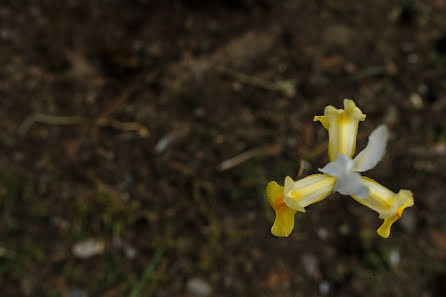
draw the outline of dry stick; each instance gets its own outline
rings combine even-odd
[[[305,161],[302,159],[300,159],[299,162],[299,170],[297,175],[297,179],[300,179],[303,175],[305,167]]]
[[[296,79],[282,80],[274,82],[269,81],[253,76],[252,76],[239,72],[228,69],[228,68],[221,67],[217,70],[232,76],[239,82],[243,84],[250,85],[272,91],[278,91],[283,92],[290,95],[295,93],[295,86],[298,80]]]
[[[42,114],[36,114],[27,118],[20,127],[18,131],[20,135],[25,136],[34,123],[38,123],[52,125],[79,125],[87,123],[91,120],[87,117],[75,116],[58,116]],[[144,138],[149,136],[149,131],[146,127],[141,124],[137,122],[122,122],[112,119],[102,117],[93,122],[95,125],[105,127],[112,127],[119,130],[128,131],[136,131],[140,137]]]
[[[218,167],[219,172],[220,171],[225,171],[229,169],[239,165],[244,162],[252,158],[267,155],[273,155],[279,153],[282,149],[281,145],[275,145],[266,148],[264,147],[251,149],[235,156],[227,160],[220,163]]]
[[[104,109],[100,112],[98,116],[96,116],[96,121],[99,121],[104,118],[108,118],[114,111],[118,109],[125,103],[132,93],[136,88],[137,83],[134,83],[124,89],[120,95],[113,98],[110,103],[106,105]],[[98,132],[97,130],[97,126],[92,126],[90,132],[91,137],[96,137]]]

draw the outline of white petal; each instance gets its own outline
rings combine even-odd
[[[359,172],[363,172],[375,167],[377,163],[381,160],[385,152],[387,143],[388,135],[388,128],[384,125],[379,125],[371,134],[366,148],[359,153],[354,160],[354,170]]]
[[[369,189],[361,183],[361,177],[359,173],[353,171],[348,174],[341,177],[337,178],[335,186],[334,191],[344,195],[352,195],[360,199],[367,197],[369,194]]]
[[[336,178],[336,183],[334,189],[334,191],[338,192],[344,195],[353,195],[360,199],[368,196],[369,192],[368,188],[362,184],[360,174],[359,174],[353,170],[354,162],[352,159],[342,154],[339,154],[336,160],[329,163],[323,168],[318,170],[328,175],[332,176]]]
[[[327,164],[326,166],[318,170],[328,175],[338,178],[351,172],[353,172],[354,162],[352,159],[342,154],[339,154],[337,158],[333,161]]]

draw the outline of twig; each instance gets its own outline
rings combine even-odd
[[[296,91],[295,87],[298,80],[297,78],[286,80],[281,80],[273,82],[269,81],[253,76],[238,72],[228,69],[224,68],[220,68],[219,70],[232,76],[236,79],[241,83],[248,85],[250,85],[272,91],[279,91],[285,93],[286,95],[293,96]]]
[[[302,159],[300,159],[299,164],[299,170],[297,176],[298,179],[302,177],[304,172],[305,166],[305,161]]]
[[[71,125],[82,124],[87,120],[83,117],[73,116],[57,116],[41,114],[36,114],[27,118],[18,129],[19,134],[23,136],[25,135],[34,123],[40,123],[52,125]]]
[[[164,252],[163,248],[158,248],[160,249],[157,249],[154,256],[145,269],[140,279],[136,285],[134,287],[129,295],[129,297],[137,297],[141,295],[141,292],[145,283],[147,283],[150,279],[152,272],[153,272],[160,261]]]
[[[38,123],[52,125],[81,125],[92,121],[88,117],[74,116],[58,116],[42,114],[36,114],[27,118],[19,128],[18,131],[20,135],[25,136],[34,123]],[[112,119],[102,117],[93,122],[95,125],[105,127],[112,127],[119,130],[128,131],[136,131],[141,138],[145,138],[149,136],[149,131],[146,127],[141,124],[137,122],[122,122]]]
[[[141,138],[145,138],[149,136],[149,131],[146,127],[141,124],[137,122],[121,122],[113,119],[103,118],[99,118],[96,123],[99,126],[107,126],[112,127],[119,130],[126,131],[137,131],[137,132]]]
[[[279,153],[282,149],[280,145],[275,145],[266,148],[264,147],[251,149],[222,162],[219,164],[218,169],[220,171],[225,171],[229,169],[239,165],[244,162],[252,158],[267,155],[273,155]]]

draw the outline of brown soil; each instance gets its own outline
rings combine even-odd
[[[195,296],[193,285],[213,289],[209,296],[398,296],[430,297],[443,296],[446,288],[446,203],[445,194],[446,168],[446,1],[364,1],[182,0],[155,1],[143,0],[27,0],[3,0],[0,4],[0,284],[2,296],[80,297],[85,296]],[[382,239],[374,233],[381,223],[377,214],[349,198],[334,194],[296,217],[296,228],[288,239],[275,238],[269,232],[274,214],[266,202],[264,191],[267,181],[312,174],[327,163],[325,129],[311,120],[330,104],[340,108],[344,97],[352,98],[368,117],[360,126],[358,149],[365,146],[368,134],[383,121],[390,127],[392,135],[385,158],[368,175],[395,191],[408,188],[414,192],[415,206],[404,212],[402,219],[393,226],[390,239]],[[88,240],[96,243],[97,252],[91,257],[81,258],[75,249]]]

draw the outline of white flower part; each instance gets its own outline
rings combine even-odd
[[[363,172],[373,168],[382,158],[385,152],[387,143],[388,135],[388,128],[384,125],[380,125],[370,134],[369,138],[368,143],[365,149],[360,152],[354,159],[354,170],[358,172]]]
[[[328,175],[332,176],[336,178],[336,183],[334,189],[334,191],[338,192],[344,195],[352,195],[360,199],[369,196],[369,189],[362,184],[360,174],[354,171],[354,161],[350,158],[342,154],[339,154],[336,160],[329,163],[323,168],[318,170]]]
[[[289,194],[293,189],[296,182],[290,177],[288,175],[285,179],[284,188],[284,192],[285,196],[284,201],[287,206],[291,208],[299,211],[304,213],[306,212],[305,208],[300,205],[299,202],[289,197]]]
[[[287,176],[286,176],[284,184],[284,193],[285,195],[290,192],[293,188],[295,182],[291,177]]]

